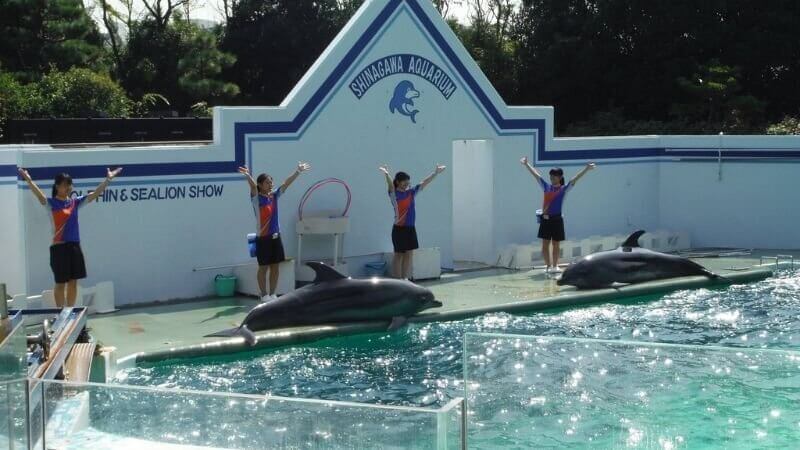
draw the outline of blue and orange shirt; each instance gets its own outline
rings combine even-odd
[[[262,237],[271,236],[280,232],[278,212],[278,200],[282,192],[280,187],[267,196],[259,193],[251,198],[252,203],[256,217],[258,226],[257,231],[257,236]]]
[[[394,225],[411,227],[415,226],[415,198],[421,189],[421,185],[417,184],[412,188],[405,191],[399,191],[389,192],[390,199],[395,211],[395,218]]]
[[[561,215],[562,211],[563,201],[566,194],[572,187],[572,181],[562,186],[555,186],[548,183],[543,179],[540,179],[540,183],[544,193],[544,197],[542,209],[544,215]]]
[[[50,208],[51,216],[51,222],[53,226],[53,244],[58,244],[66,242],[80,242],[78,218],[79,209],[85,202],[86,196],[71,197],[65,200],[60,200],[56,198],[47,198],[47,204]]]

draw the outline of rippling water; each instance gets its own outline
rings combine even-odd
[[[259,352],[236,354],[226,358],[200,359],[144,366],[120,372],[115,380],[119,383],[245,393],[271,393],[275,395],[398,405],[437,406],[454,397],[463,396],[462,369],[462,337],[465,332],[488,332],[626,340],[703,345],[708,344],[742,347],[800,349],[800,271],[786,271],[761,282],[715,290],[702,289],[675,292],[669,295],[524,315],[490,314],[457,322],[414,324],[394,333],[364,335],[324,340],[310,345]]]

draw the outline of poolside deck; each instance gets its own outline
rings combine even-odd
[[[115,346],[123,365],[143,361],[149,361],[251,350],[240,338],[204,338],[206,334],[237,326],[257,300],[247,297],[201,299],[188,302],[128,308],[113,314],[94,316],[88,321],[91,332],[104,346]],[[688,277],[610,289],[578,291],[571,287],[558,286],[540,270],[528,271],[516,271],[504,269],[489,269],[471,272],[446,274],[439,280],[423,283],[432,290],[444,306],[412,318],[411,322],[424,322],[457,320],[490,312],[524,312],[556,307],[602,302],[627,297],[638,297],[674,290],[708,286],[715,283],[704,277]],[[258,333],[257,348],[273,347],[301,343],[338,335],[381,331],[386,329],[387,322],[373,322],[300,327]],[[738,283],[750,282],[768,277],[772,272],[769,266],[759,266],[759,252],[745,257],[701,258],[698,262],[715,272]]]

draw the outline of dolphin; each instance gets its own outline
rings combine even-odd
[[[410,117],[412,122],[417,123],[415,118],[419,110],[413,108],[414,104],[413,99],[419,97],[420,93],[416,90],[411,82],[407,80],[402,80],[396,87],[392,98],[390,101],[389,106],[390,112],[394,113],[396,111],[403,115]]]
[[[616,283],[628,284],[679,277],[699,275],[708,277],[712,279],[725,279],[720,276],[711,272],[702,266],[688,259],[679,256],[666,254],[646,249],[640,247],[638,240],[645,231],[639,230],[630,235],[620,247],[614,250],[599,252],[581,258],[571,263],[557,281],[557,285],[570,285],[582,289],[591,289],[611,287]]]
[[[339,322],[347,322],[391,320],[388,330],[394,330],[405,324],[408,317],[428,308],[441,307],[442,303],[436,300],[432,292],[409,281],[383,278],[359,279],[352,279],[341,274],[329,266],[316,262],[306,262],[308,266],[317,274],[313,283],[293,291],[275,300],[258,305],[249,312],[239,327],[225,330],[208,335],[205,337],[223,337],[242,336],[250,346],[256,343],[255,331],[305,325],[315,325]]]

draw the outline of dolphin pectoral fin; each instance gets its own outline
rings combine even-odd
[[[420,111],[418,110],[414,110],[410,112],[410,117],[413,123],[416,123],[416,114]]]
[[[240,329],[240,334],[244,339],[247,344],[251,347],[255,345],[256,341],[256,337],[254,333],[245,325],[243,325]]]
[[[638,230],[630,235],[621,245],[621,247],[626,248],[631,248],[640,247],[638,240],[645,232],[644,230]]]
[[[230,337],[239,336],[241,327],[236,327],[238,328],[234,328],[222,330],[211,334],[206,335],[203,337]]]
[[[397,317],[393,317],[391,322],[387,330],[388,331],[393,331],[402,327],[403,326],[407,323],[407,318],[402,316],[395,316]]]
[[[348,278],[331,267],[319,262],[307,262],[306,265],[311,268],[315,272],[316,276],[313,283],[319,283],[327,281],[334,281]]]
[[[207,337],[235,337],[239,336],[243,337],[246,343],[250,346],[255,345],[256,339],[255,334],[245,325],[240,326],[240,327],[223,330],[204,336]]]

